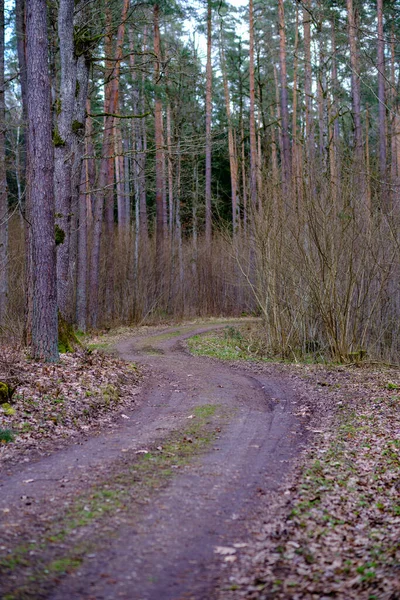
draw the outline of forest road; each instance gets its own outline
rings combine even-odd
[[[205,447],[182,466],[176,467],[165,485],[138,498],[139,509],[132,500],[132,519],[129,507],[107,515],[105,526],[86,528],[84,536],[94,538],[95,549],[83,556],[78,568],[70,569],[37,592],[37,598],[97,600],[110,599],[141,600],[210,600],[219,596],[220,583],[227,575],[229,564],[240,552],[241,545],[246,543],[252,517],[262,514],[268,521],[268,495],[276,490],[306,441],[306,422],[296,414],[297,398],[289,379],[260,375],[210,359],[189,355],[181,343],[186,337],[225,325],[196,326],[170,329],[161,334],[127,339],[117,345],[116,350],[122,358],[143,365],[148,375],[141,393],[140,407],[120,418],[113,431],[90,439],[79,446],[74,446],[46,458],[18,474],[18,482],[33,478],[40,483],[30,489],[38,511],[41,505],[46,514],[46,500],[51,495],[59,501],[68,500],[81,488],[100,483],[117,470],[123,452],[124,462],[157,443],[162,451],[164,441],[175,432],[183,431],[202,414],[208,414],[207,425],[212,434]],[[22,491],[10,483],[2,492],[1,504],[12,502]],[[72,475],[71,465],[78,465],[80,474]]]

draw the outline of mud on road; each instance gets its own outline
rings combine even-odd
[[[190,356],[182,343],[189,337],[217,326],[197,327],[172,329],[160,334],[123,340],[115,349],[122,358],[142,364],[148,375],[143,386],[139,408],[120,416],[111,430],[7,474],[0,472],[0,565],[1,569],[0,590],[4,599],[38,598],[96,600],[120,598],[128,600],[210,600],[218,597],[220,588],[227,585],[227,571],[246,542],[253,517],[268,519],[268,499],[279,487],[307,440],[307,413],[299,411],[300,401],[290,380],[280,372],[265,374],[228,366],[210,359]],[[75,505],[83,498],[80,518]],[[159,454],[166,461],[159,467]],[[162,476],[157,477],[157,468],[162,468]],[[105,505],[99,508],[99,497]]]

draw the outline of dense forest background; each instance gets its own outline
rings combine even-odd
[[[400,6],[395,1],[251,0],[240,9],[222,0],[185,1],[83,0],[17,0],[0,4],[0,316],[2,338],[24,339],[36,357],[57,360],[57,320],[83,330],[173,316],[261,314],[264,325],[262,337],[267,355],[296,358],[307,356],[354,361],[367,356],[397,362],[400,348],[399,229],[400,201],[400,43]]]

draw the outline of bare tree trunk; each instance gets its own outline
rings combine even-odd
[[[106,57],[105,62],[105,68],[104,121],[104,136],[109,138],[107,143],[111,143],[114,120],[112,114],[118,110],[118,81],[119,71],[117,71],[119,65],[112,60],[113,52],[113,33],[112,12],[110,4],[106,2],[106,31],[104,44]],[[113,145],[109,148],[108,161],[104,166],[105,171],[104,189],[100,193],[104,193],[106,234],[108,238],[113,238],[114,230],[114,182],[115,178],[114,159],[114,150]],[[112,260],[112,252],[107,256]],[[113,110],[109,110],[112,104]]]
[[[297,210],[299,207],[299,199],[302,187],[301,184],[301,175],[299,171],[300,166],[299,159],[300,146],[297,134],[297,96],[298,60],[299,23],[299,9],[296,3],[296,19],[295,30],[294,53],[293,82],[292,122],[292,134],[293,138],[292,151],[292,187]]]
[[[27,6],[26,20],[27,60],[27,98],[30,163],[28,184],[31,205],[33,290],[32,345],[32,354],[34,358],[54,362],[58,360],[58,328],[56,274],[56,256],[54,230],[55,224],[54,173],[50,84],[48,58],[47,8],[45,0],[30,0]]]
[[[372,200],[371,191],[371,171],[370,160],[369,137],[369,108],[367,104],[366,111],[366,117],[365,121],[366,125],[365,140],[365,167],[366,165],[365,190],[366,211],[368,226],[370,220]]]
[[[260,213],[262,208],[263,189],[262,166],[262,147],[261,140],[262,136],[261,131],[261,106],[260,104],[258,114],[257,137],[256,136],[257,142],[257,202],[258,200],[257,208]]]
[[[250,137],[250,198],[252,211],[257,207],[257,155],[256,136],[255,113],[255,83],[254,60],[254,7],[253,0],[249,0],[249,38],[250,42],[249,51],[249,72],[250,94],[249,119]]]
[[[140,203],[141,235],[143,240],[147,240],[148,234],[147,200],[146,187],[146,172],[147,140],[147,127],[146,120],[142,119],[140,124],[141,126],[141,137],[142,143],[141,148],[143,149],[139,152],[140,162],[140,177],[139,181],[140,195]],[[141,105],[142,113],[145,113],[145,98],[144,89],[146,77],[145,71],[142,74],[142,84]],[[147,29],[145,26],[143,37],[143,52],[145,52],[147,47]]]
[[[169,233],[171,238],[173,237],[174,219],[174,211],[175,207],[173,187],[173,166],[172,145],[171,122],[171,107],[169,101],[168,102],[166,112],[167,140],[167,146],[168,152],[167,161],[168,183],[168,194],[169,216]]]
[[[332,56],[331,71],[332,87],[329,120],[330,125],[329,140],[330,177],[331,178],[332,198],[337,207],[337,201],[340,195],[341,188],[339,174],[339,155],[340,135],[339,126],[338,103],[337,99],[338,93],[337,67],[336,54],[335,21],[333,18],[331,25],[331,48]]]
[[[362,165],[363,157],[363,144],[361,118],[361,104],[360,85],[359,66],[357,44],[357,33],[356,20],[353,5],[353,0],[347,0],[348,31],[350,50],[351,82],[352,94],[352,102],[354,125],[354,145],[355,155],[358,165]]]
[[[71,208],[72,215],[70,237],[69,265],[68,288],[67,294],[68,302],[68,312],[66,316],[69,322],[73,322],[76,317],[75,303],[77,271],[78,241],[79,200],[81,192],[80,188],[81,182],[81,174],[83,166],[83,156],[85,148],[86,110],[88,102],[89,68],[90,70],[91,56],[90,50],[87,46],[78,56],[77,63],[76,95],[72,129],[74,134],[72,140],[72,147],[73,161],[72,165]],[[86,0],[81,0],[76,9],[79,16],[76,27],[80,27],[88,14],[88,5],[85,4]],[[89,163],[94,170],[94,158]],[[93,174],[93,184],[94,182],[94,172]]]
[[[22,106],[24,121],[24,125],[26,125],[27,105],[27,83],[26,79],[27,75],[26,70],[26,46],[25,23],[25,0],[15,0],[16,26],[17,50],[20,78],[21,94]]]
[[[133,125],[133,146],[134,150],[133,159],[133,169],[135,201],[135,249],[134,254],[135,274],[138,270],[139,252],[141,242],[147,240],[148,234],[147,212],[146,203],[145,158],[146,146],[145,142],[146,126],[145,119],[135,119]],[[132,107],[134,114],[139,114],[140,96],[139,81],[135,65],[134,44],[134,33],[132,25],[129,31],[130,57],[130,66],[133,84],[132,89]],[[146,52],[146,30],[145,28],[142,48],[142,52]],[[142,97],[140,109],[144,112],[144,102]],[[142,73],[142,85],[144,82],[145,72]]]
[[[237,191],[238,187],[237,183],[238,173],[238,164],[234,139],[231,115],[230,100],[229,85],[227,76],[222,25],[221,21],[220,40],[220,57],[225,99],[225,107],[228,125],[228,146],[230,166],[231,189],[232,199],[232,223],[233,233],[236,233],[238,221],[238,210]]]
[[[183,310],[184,308],[185,301],[184,286],[184,271],[183,256],[182,237],[181,214],[180,206],[181,200],[181,159],[180,144],[178,141],[177,155],[176,182],[177,188],[175,212],[175,224],[176,234],[175,234],[178,251],[179,273],[179,279],[182,297]]]
[[[125,135],[123,139],[123,143],[122,147],[124,155],[123,158],[124,185],[125,207],[125,221],[127,229],[129,229],[131,224],[131,204],[130,181],[130,167],[131,163],[130,158],[130,152],[129,133],[125,131]]]
[[[327,126],[328,122],[327,111],[327,102],[326,89],[327,85],[326,78],[325,49],[325,42],[322,21],[320,25],[319,50],[319,56],[318,79],[317,87],[318,109],[319,135],[319,149],[320,163],[324,173],[327,171],[328,162],[327,164],[328,135]]]
[[[386,128],[386,115],[385,80],[385,46],[383,22],[383,0],[377,0],[377,33],[378,39],[377,46],[378,62],[377,60],[378,78],[378,93],[379,129],[379,168],[381,183],[381,202],[383,207],[387,209],[388,205],[389,196],[386,184],[387,168]]]
[[[88,287],[88,208],[87,196],[89,195],[89,185],[87,164],[85,164],[81,172],[81,191],[79,199],[79,217],[78,240],[78,257],[76,301],[76,321],[79,330],[86,332],[87,328],[87,309]],[[87,125],[87,132],[89,127]]]
[[[212,232],[212,212],[211,183],[212,167],[211,163],[212,151],[211,127],[212,123],[212,64],[211,60],[212,44],[212,13],[211,0],[207,0],[207,53],[206,76],[206,123],[205,172],[205,215],[206,241],[208,246],[211,242]]]
[[[166,152],[165,149],[164,124],[164,120],[163,111],[161,111],[161,127],[162,159],[162,178],[163,182],[162,195],[162,206],[163,228],[163,237],[165,241],[168,235],[168,220],[167,197],[167,188],[166,184],[167,178]]]
[[[286,198],[289,192],[291,175],[290,152],[289,125],[288,96],[286,58],[286,39],[285,28],[284,5],[284,0],[279,0],[278,4],[279,17],[280,65],[281,93],[280,95],[281,113],[282,143],[283,145],[282,170],[283,192]]]
[[[15,8],[16,12],[16,31],[17,45],[18,63],[20,75],[20,81],[25,149],[24,156],[25,179],[28,180],[28,171],[29,167],[28,156],[27,115],[27,78],[26,55],[26,38],[25,21],[26,11],[25,0],[16,0]],[[30,204],[28,187],[26,187],[25,196],[25,245],[26,249],[25,262],[25,309],[24,340],[27,345],[31,345],[33,303],[32,257]]]
[[[279,183],[278,153],[277,152],[278,148],[278,144],[276,140],[276,129],[273,125],[271,128],[271,164],[272,172],[273,194],[274,200],[277,208],[277,190]],[[274,112],[274,108],[271,104],[270,110],[271,116],[273,123],[276,119]]]
[[[60,63],[60,96],[56,103],[56,122],[54,135],[55,155],[55,167],[54,171],[56,200],[56,220],[58,249],[57,254],[57,288],[59,309],[64,319],[70,322],[74,319],[72,301],[75,285],[77,241],[76,228],[81,165],[82,162],[85,114],[89,73],[89,57],[83,52],[78,52],[74,39],[77,28],[81,27],[86,15],[85,7],[80,2],[77,7],[77,16],[74,20],[75,0],[60,0],[58,15],[58,28]]]
[[[198,166],[196,161],[194,168],[193,186],[194,184],[192,207],[192,243],[193,249],[192,272],[195,282],[196,288],[197,290],[198,283],[197,279],[198,275],[198,220],[197,216],[198,206],[199,191],[198,170]]]
[[[4,0],[0,0],[0,5],[0,325],[4,322],[7,309],[8,283],[8,203],[5,144],[6,133],[5,114],[4,63],[5,36],[4,9]]]
[[[308,166],[310,171],[310,166],[314,161],[314,135],[312,109],[312,74],[311,51],[311,17],[310,13],[311,5],[311,0],[305,0],[303,11],[304,52],[305,69],[304,82],[305,108],[306,139],[307,157]]]
[[[154,108],[155,120],[154,124],[155,130],[155,151],[156,155],[155,159],[156,165],[156,227],[156,260],[161,270],[161,261],[163,256],[164,246],[164,220],[163,197],[164,182],[163,171],[163,142],[162,119],[162,102],[159,82],[161,74],[161,51],[160,40],[159,17],[159,5],[155,3],[153,12],[154,20],[153,24],[154,28],[154,52],[155,56],[154,81],[156,90],[155,95],[155,110]]]
[[[243,225],[244,235],[246,239],[247,233],[248,218],[247,195],[247,188],[246,165],[245,143],[244,136],[244,128],[243,119],[241,119],[241,164],[242,186],[242,190],[243,212]]]
[[[395,70],[396,66],[395,37],[394,25],[393,24],[391,39],[391,205],[395,208],[400,206],[399,200],[400,198],[400,115],[397,95]]]
[[[74,0],[60,0],[58,12],[58,28],[60,63],[60,95],[56,107],[56,127],[54,135],[54,155],[55,161],[54,166],[57,238],[57,285],[58,305],[61,315],[66,318],[68,310],[68,273],[71,217],[72,209],[71,205],[72,197],[72,127],[77,75],[76,70],[76,60],[74,54]]]
[[[111,222],[110,209],[111,203],[113,208],[113,192],[111,201],[110,187],[112,188],[114,180],[112,177],[112,187],[110,183],[111,177],[110,173],[113,168],[113,122],[118,100],[118,83],[123,43],[125,32],[125,24],[127,12],[129,5],[129,0],[124,0],[118,29],[115,56],[114,77],[112,83],[112,88],[108,93],[106,85],[106,113],[103,138],[103,143],[99,179],[99,189],[95,203],[92,238],[92,248],[90,262],[90,280],[89,319],[90,325],[94,328],[98,327],[99,313],[100,254],[104,207],[106,201],[106,223],[109,236],[110,250],[107,255],[110,260],[113,250],[113,216]],[[112,290],[113,286],[112,277],[107,289],[108,295],[106,305],[108,318],[111,318],[113,297]]]
[[[114,119],[114,126],[113,130],[114,136],[115,169],[116,179],[117,201],[118,229],[119,234],[122,234],[126,229],[129,224],[126,221],[126,204],[127,200],[125,197],[125,187],[124,183],[125,179],[124,168],[124,158],[122,138],[122,134],[117,122],[117,119]]]

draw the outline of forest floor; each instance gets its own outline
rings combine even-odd
[[[3,356],[2,375],[18,386],[12,403],[0,411],[0,428],[5,440],[0,446],[0,590],[2,600],[53,598],[151,600],[306,599],[327,597],[390,600],[400,599],[399,574],[400,504],[399,500],[400,446],[398,370],[383,368],[275,364],[241,360],[225,362],[194,354],[202,344],[187,346],[187,338],[227,327],[228,320],[157,329],[125,330],[93,340],[92,350],[64,356],[60,365],[51,367],[26,362],[20,355]],[[112,346],[120,358],[97,351]]]

